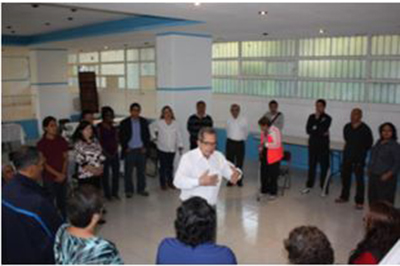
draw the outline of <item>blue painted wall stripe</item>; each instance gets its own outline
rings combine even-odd
[[[168,32],[158,33],[157,36],[165,36],[176,35],[183,36],[196,37],[212,39],[212,35],[208,34],[194,33],[184,32],[170,31],[172,32]]]
[[[26,135],[26,139],[31,140],[38,139],[39,137],[38,119],[28,119],[26,120],[22,120],[8,121],[3,123],[16,123],[21,125]]]
[[[32,218],[38,222],[45,232],[50,238],[53,238],[53,235],[50,230],[46,225],[42,219],[37,214],[14,206],[8,202],[4,200],[2,200],[2,204],[7,207],[13,211],[18,213]]]
[[[68,29],[58,31],[54,32],[29,36],[22,36],[2,35],[2,45],[21,45],[23,46],[42,43],[80,38],[85,37],[89,37],[105,35],[126,32],[149,30],[164,27],[190,25],[204,22],[172,18],[149,16],[134,16],[126,18],[120,20],[110,21]]]
[[[175,88],[167,87],[161,87],[156,89],[159,91],[169,91],[173,92],[182,91],[189,91],[206,90],[210,90],[213,88],[205,86],[203,87],[179,87]]]
[[[31,85],[36,86],[45,86],[60,85],[68,85],[68,82],[47,82],[49,83],[45,82],[40,82],[42,83],[31,83]]]

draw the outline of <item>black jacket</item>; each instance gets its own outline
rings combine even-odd
[[[211,117],[212,116],[206,115],[205,117],[201,118],[198,117],[197,114],[194,114],[190,116],[187,122],[187,129],[189,133],[191,142],[192,141],[197,141],[198,137],[198,134],[201,128],[206,127],[213,127],[213,121]]]
[[[352,128],[351,122],[345,125],[343,131],[343,135],[345,140],[345,144],[343,160],[361,164],[364,165],[368,150],[372,147],[373,139],[372,132],[368,125],[363,123],[356,128]]]
[[[122,155],[124,155],[128,146],[128,144],[132,136],[132,132],[131,117],[129,117],[121,121],[119,129],[119,139],[122,149]],[[150,145],[150,135],[148,123],[146,119],[142,117],[139,117],[140,126],[141,130],[141,139],[145,148],[148,149]]]
[[[62,222],[61,218],[44,189],[36,182],[18,173],[3,189],[2,204],[2,263],[15,264],[55,264],[53,247],[55,235]]]
[[[324,150],[329,149],[330,141],[329,134],[329,130],[332,120],[332,119],[328,114],[324,113],[317,120],[315,114],[311,114],[308,119],[306,127],[306,131],[309,136],[309,148],[311,149]]]

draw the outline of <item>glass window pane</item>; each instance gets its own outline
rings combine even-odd
[[[153,48],[142,48],[144,49],[140,49],[140,59],[143,61],[154,61],[155,59],[155,49]]]
[[[97,52],[90,52],[88,53],[80,53],[79,56],[79,62],[82,63],[95,63],[99,62],[99,53]]]
[[[68,63],[72,64],[76,64],[77,62],[77,54],[69,54],[68,57]]]
[[[155,76],[155,63],[141,63],[141,76]]]
[[[101,67],[101,74],[104,75],[124,75],[125,71],[124,70],[124,64],[102,64]]]
[[[131,49],[127,50],[127,61],[139,61],[139,50],[137,49]]]
[[[127,88],[130,89],[139,89],[139,64],[135,63],[130,63],[128,64],[127,65]]]
[[[212,49],[212,57],[215,58],[231,58],[238,57],[239,52],[238,43],[239,42],[228,42],[226,43],[217,43],[213,44]]]
[[[104,62],[119,62],[124,61],[124,50],[112,50],[108,51],[102,51],[101,54],[101,61]]]

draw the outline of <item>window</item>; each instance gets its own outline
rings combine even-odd
[[[230,93],[263,96],[299,98],[325,98],[329,100],[379,103],[400,104],[400,35],[386,35],[382,36],[348,36],[279,40],[230,42],[213,44],[213,63],[212,67],[213,81],[213,93]]]
[[[134,48],[115,50],[98,51],[81,53],[71,53],[68,57],[68,78],[70,86],[78,86],[78,72],[95,72],[97,77],[96,80],[98,88],[115,89],[127,89],[131,90],[144,89],[155,89],[156,83],[155,49],[152,47]]]

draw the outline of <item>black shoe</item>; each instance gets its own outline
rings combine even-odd
[[[237,184],[239,187],[243,187],[243,183],[241,179]]]
[[[230,182],[227,182],[227,187],[232,187],[234,185]]]
[[[107,212],[106,208],[105,210],[104,208],[102,211],[102,214],[106,214]]]
[[[100,219],[98,223],[100,225],[107,223],[106,222],[106,220],[102,219]]]
[[[127,193],[126,196],[126,198],[132,198],[133,194],[131,193]]]
[[[112,201],[112,197],[110,196],[105,196],[106,200],[108,201]]]
[[[149,193],[146,191],[141,191],[143,192],[138,192],[138,194],[145,197],[149,196]]]
[[[113,195],[112,198],[114,198],[116,200],[121,200],[121,198],[117,195]]]

